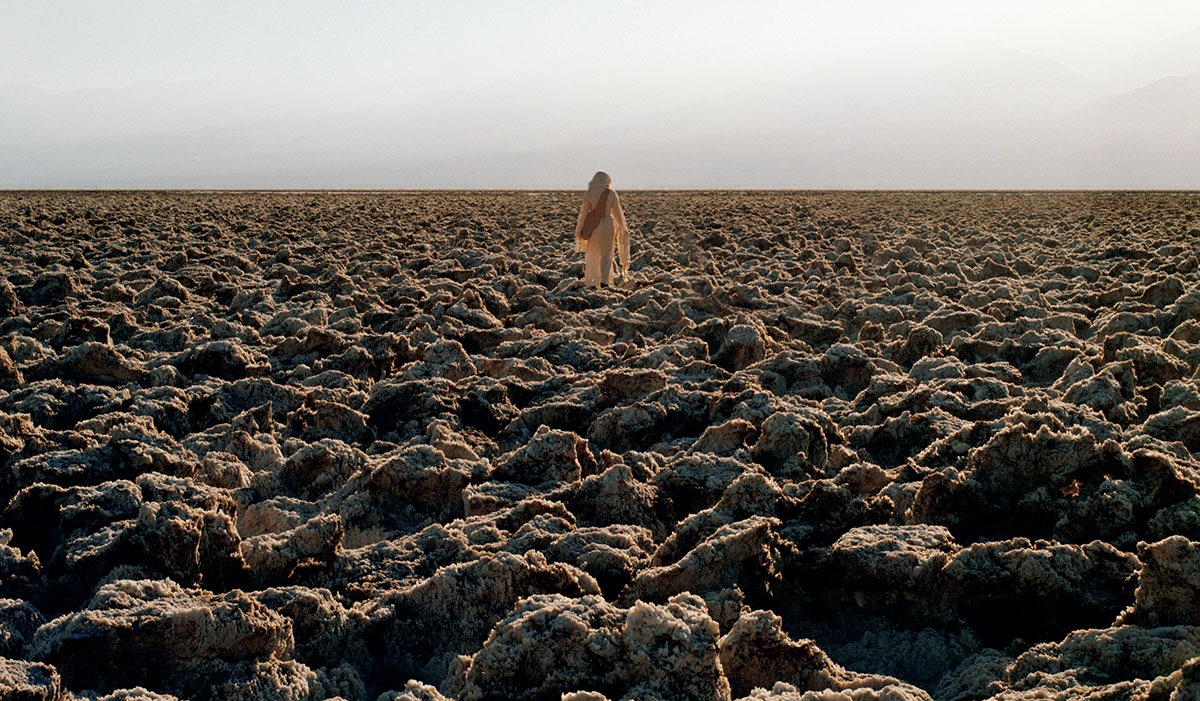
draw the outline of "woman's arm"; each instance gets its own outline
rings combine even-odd
[[[612,203],[611,213],[614,221],[614,230],[616,235],[618,267],[623,277],[630,269],[630,239],[628,226],[619,199],[613,190],[611,199]]]
[[[610,213],[614,220],[615,228],[618,232],[623,231],[627,233],[628,229],[627,223],[618,197],[616,191],[611,191],[610,203]]]
[[[577,221],[575,232],[576,237],[579,237],[582,231],[585,218],[588,211],[586,198],[584,198],[580,206],[580,210]]]

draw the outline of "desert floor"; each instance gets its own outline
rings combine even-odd
[[[582,256],[571,252],[580,192],[0,193],[0,698],[569,699],[1200,699],[1200,195],[1193,193],[856,193],[852,192],[621,192],[633,237],[632,273],[617,291],[581,288]]]

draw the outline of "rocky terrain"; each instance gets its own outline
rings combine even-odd
[[[942,193],[622,192],[633,233],[633,273],[620,290],[581,288],[582,257],[570,253],[579,193],[0,193],[0,699],[692,699],[944,701],[1040,699],[1200,699],[1200,196],[1191,193]]]

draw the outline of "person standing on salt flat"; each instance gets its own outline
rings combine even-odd
[[[617,262],[620,276],[623,280],[629,267],[629,230],[616,192],[611,189],[611,177],[603,171],[595,172],[584,195],[575,232],[575,252],[585,252],[585,271],[583,282],[586,286],[612,285],[614,250],[619,254]]]

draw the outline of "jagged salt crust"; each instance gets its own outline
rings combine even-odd
[[[1188,699],[1200,697],[1200,318],[1197,195],[1162,193],[626,193],[625,207],[634,231],[632,275],[619,290],[585,289],[567,238],[578,206],[574,193],[397,193],[11,193],[0,199],[0,699],[772,699],[777,700]]]

